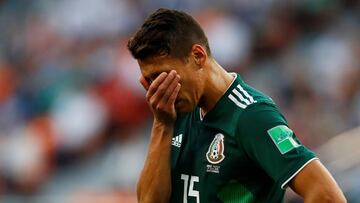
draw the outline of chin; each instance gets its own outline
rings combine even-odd
[[[190,112],[194,109],[187,108],[183,108],[179,107],[180,108],[176,108],[176,111],[181,113],[185,113]]]
[[[189,105],[189,104],[182,101],[177,103],[176,102],[175,108],[177,112],[181,112],[183,113],[190,112],[194,110],[195,106]]]

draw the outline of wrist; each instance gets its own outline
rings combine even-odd
[[[154,119],[153,124],[153,128],[160,128],[169,129],[173,129],[175,122],[175,121],[162,120],[155,118]]]
[[[174,127],[174,123],[166,123],[159,121],[155,119],[153,123],[151,138],[157,140],[166,140],[171,139],[173,132]]]

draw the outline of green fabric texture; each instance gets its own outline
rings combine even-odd
[[[171,203],[278,203],[283,201],[285,190],[282,188],[298,170],[311,160],[315,158],[315,154],[303,146],[289,126],[285,118],[280,112],[271,98],[248,85],[237,74],[237,77],[226,92],[209,112],[201,119],[199,107],[190,112],[178,114],[173,136],[171,154],[171,170],[172,188]]]

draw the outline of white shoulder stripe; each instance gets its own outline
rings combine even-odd
[[[245,108],[248,106],[240,102],[231,94],[230,95],[229,93],[228,98],[234,102],[235,104],[241,108],[245,109]]]
[[[242,88],[243,87],[239,84],[238,83],[237,88],[248,98],[249,98],[251,103],[254,103],[255,102],[252,96],[248,94],[248,92]]]
[[[246,105],[250,105],[251,104],[249,100],[243,97],[243,96],[240,92],[235,89],[233,89],[232,92],[242,101],[246,103]]]
[[[228,98],[232,101],[238,106],[241,108],[245,109],[248,106],[252,104],[258,102],[256,101],[255,101],[253,97],[245,90],[243,88],[239,83],[236,87],[237,88],[232,89],[232,91],[228,96]],[[240,93],[239,91],[240,89]]]

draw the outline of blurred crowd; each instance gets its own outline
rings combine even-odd
[[[289,124],[303,143],[314,150],[336,135],[360,125],[360,2],[356,0],[251,0],[196,0],[62,0],[56,1],[38,0],[32,1],[0,0],[0,202],[124,202],[135,203],[134,187],[143,163],[151,127],[152,117],[144,100],[144,91],[138,81],[140,72],[137,64],[126,49],[127,40],[141,24],[146,16],[159,7],[176,8],[189,12],[199,21],[207,34],[214,57],[226,70],[240,73],[247,83],[259,89],[272,97],[288,120]]]

